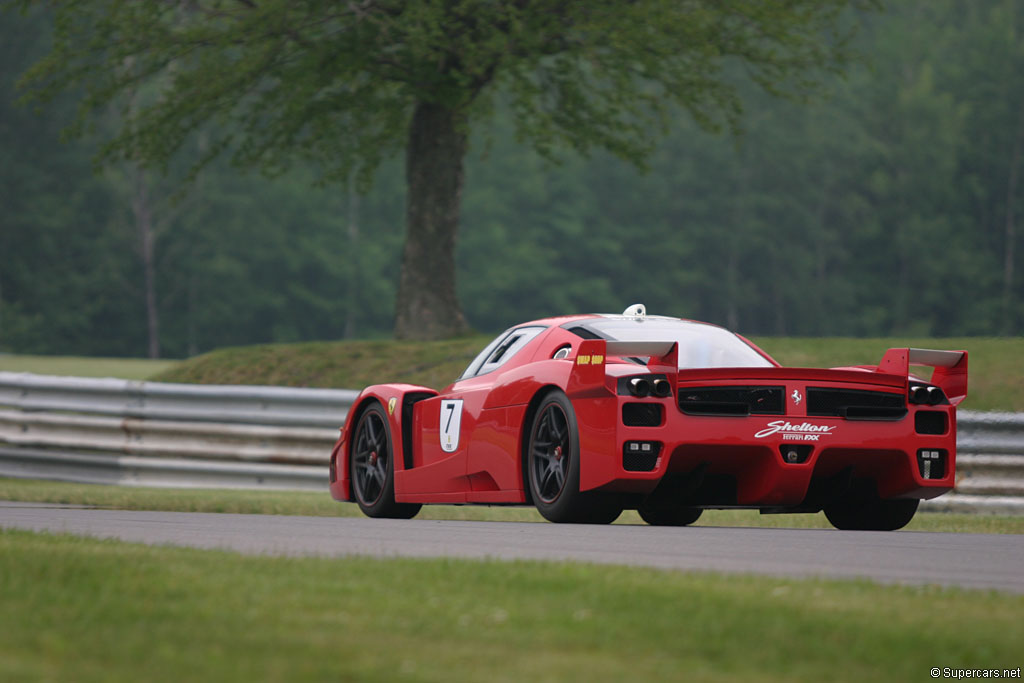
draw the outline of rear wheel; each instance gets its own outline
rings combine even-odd
[[[579,489],[580,471],[580,454],[578,428],[572,404],[562,391],[555,391],[546,395],[537,407],[530,429],[526,457],[527,478],[532,500],[541,515],[550,521],[601,524],[612,523],[621,513],[623,508],[593,494],[581,493]]]
[[[410,519],[419,512],[421,505],[396,503],[394,497],[394,452],[387,416],[383,407],[375,402],[363,411],[353,433],[350,455],[350,476],[355,500],[363,512],[370,517]]]
[[[919,499],[881,499],[871,496],[860,496],[843,499],[824,506],[825,515],[831,524],[838,529],[847,530],[862,530],[893,531],[904,527],[911,521],[919,505]]]
[[[638,509],[638,513],[645,522],[654,526],[687,526],[697,521],[702,513],[702,509],[698,508],[680,505],[658,505],[645,500]]]
[[[578,521],[581,523],[598,524],[609,524],[615,521],[623,512],[623,507],[612,500],[604,500],[597,494],[587,494],[588,499],[587,506],[587,510]]]

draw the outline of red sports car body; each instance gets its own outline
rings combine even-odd
[[[421,386],[391,384],[368,386],[354,403],[331,456],[330,489],[336,500],[356,501],[368,516],[411,517],[426,503],[533,504],[552,522],[610,523],[625,509],[637,509],[649,524],[681,525],[694,522],[704,508],[752,508],[767,512],[824,512],[837,528],[898,529],[911,520],[920,499],[936,497],[954,487],[957,404],[967,395],[967,352],[891,348],[876,366],[818,369],[782,367],[747,340],[715,325],[645,314],[639,305],[621,315],[579,315],[534,321],[508,329],[482,351],[457,381],[440,392]],[[908,374],[913,364],[935,368],[928,382]]]

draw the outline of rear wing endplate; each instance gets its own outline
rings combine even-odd
[[[941,388],[952,404],[957,405],[966,397],[967,385],[968,352],[964,351],[951,351],[911,348],[896,348],[887,350],[875,371],[908,377],[911,366],[927,366],[935,368],[930,382]]]

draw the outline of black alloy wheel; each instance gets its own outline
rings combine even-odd
[[[362,412],[353,435],[350,453],[350,471],[354,497],[366,516],[409,519],[417,514],[422,505],[396,503],[394,497],[394,463],[392,441],[387,416],[383,407],[375,402]]]
[[[622,508],[593,493],[581,493],[579,489],[580,473],[580,454],[577,423],[572,405],[567,396],[559,391],[552,391],[543,397],[536,409],[531,425],[525,456],[526,474],[531,499],[538,510],[548,521],[599,524],[609,524],[621,514]]]
[[[569,472],[570,460],[574,458],[572,450],[575,445],[571,439],[569,420],[565,408],[556,401],[549,401],[538,414],[532,434],[530,449],[530,459],[532,491],[536,500],[545,505],[553,505],[564,491]]]

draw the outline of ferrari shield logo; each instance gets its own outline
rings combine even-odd
[[[455,400],[442,400],[440,412],[440,444],[443,451],[451,453],[457,449],[459,442],[461,422],[461,417],[463,406],[463,399]]]

